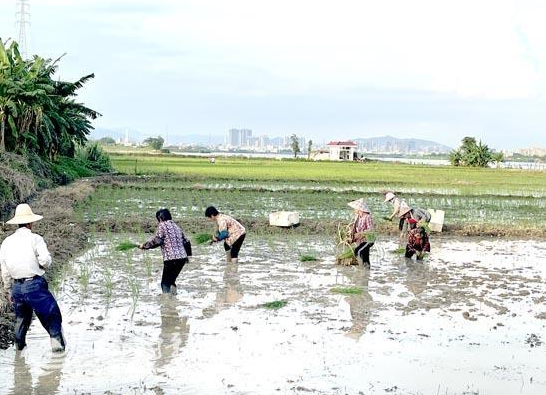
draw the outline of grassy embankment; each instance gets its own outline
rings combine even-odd
[[[211,165],[206,158],[194,158],[171,156],[145,156],[111,155],[115,169],[128,174],[149,175],[154,177],[131,178],[115,184],[116,188],[102,187],[80,209],[80,213],[98,222],[104,221],[122,226],[151,218],[159,207],[170,207],[177,219],[185,221],[192,231],[203,230],[207,225],[192,227],[196,220],[203,222],[203,209],[211,204],[252,224],[260,225],[266,223],[268,212],[279,210],[295,210],[301,212],[303,232],[312,233],[332,230],[340,220],[347,221],[352,214],[346,203],[361,196],[367,199],[380,229],[394,231],[394,224],[383,222],[381,218],[389,213],[391,206],[383,202],[382,190],[395,190],[413,206],[446,210],[446,229],[457,234],[543,236],[546,223],[546,175],[541,172],[501,169],[475,169],[440,166],[425,166],[375,162],[369,163],[310,162],[304,161],[233,158],[217,158],[216,165]]]

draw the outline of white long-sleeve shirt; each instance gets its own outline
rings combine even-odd
[[[40,235],[34,233],[29,229],[25,227],[21,227],[5,239],[0,247],[0,264],[3,282],[5,289],[10,289],[12,285],[12,279],[30,278],[37,275],[43,276],[46,268],[50,266],[51,262],[51,256],[43,239]]]

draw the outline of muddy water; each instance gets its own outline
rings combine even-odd
[[[239,265],[225,264],[222,246],[194,246],[195,255],[179,277],[177,297],[159,296],[160,258],[158,251],[115,252],[112,248],[122,240],[142,241],[136,235],[106,236],[97,239],[95,247],[74,261],[57,294],[64,316],[68,350],[62,355],[51,355],[47,336],[37,321],[33,323],[26,350],[18,354],[12,349],[0,351],[0,394],[82,394],[86,393],[159,394],[471,394],[546,394],[546,283],[546,241],[434,240],[430,258],[421,264],[391,253],[395,246],[392,240],[384,240],[372,249],[372,269],[335,266],[329,239],[316,237],[289,239],[274,237],[261,241],[251,235],[243,248]],[[358,287],[362,294],[342,295],[331,292],[331,288]],[[261,307],[262,303],[285,299],[286,306],[274,311]],[[304,253],[321,257],[318,262],[299,262],[298,257]]]

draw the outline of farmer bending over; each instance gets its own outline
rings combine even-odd
[[[217,227],[217,235],[213,236],[213,242],[224,241],[224,248],[226,252],[226,256],[227,262],[238,263],[238,255],[246,235],[246,229],[237,220],[227,215],[219,213],[215,207],[209,205],[205,212],[205,216],[211,221],[216,223]]]
[[[177,294],[176,280],[183,267],[188,261],[188,256],[184,247],[185,235],[177,224],[172,219],[171,212],[167,209],[161,209],[155,213],[158,222],[158,226],[154,237],[139,246],[139,248],[144,250],[156,248],[160,246],[164,263],[161,284],[162,292],[165,294],[171,293],[173,295]]]
[[[418,227],[408,231],[408,239],[406,247],[405,258],[412,258],[415,253],[417,260],[422,260],[425,252],[430,252],[430,245],[428,236],[424,227]]]
[[[385,194],[385,198],[384,202],[390,202],[393,206],[393,211],[387,220],[391,221],[395,217],[399,218],[399,222],[398,226],[400,234],[399,237],[399,244],[401,248],[406,239],[407,227],[407,223],[405,219],[400,217],[400,208],[408,206],[405,201],[399,198],[392,192],[388,192]]]
[[[374,227],[371,213],[366,203],[363,198],[360,198],[347,204],[354,209],[355,217],[350,225],[351,231],[351,241],[357,244],[357,246],[354,251],[356,257],[359,264],[362,265],[370,266],[369,252],[374,243],[373,231]]]
[[[26,345],[26,334],[30,326],[34,312],[49,335],[53,352],[61,352],[65,350],[65,342],[62,330],[62,316],[58,304],[48,288],[48,284],[44,277],[45,271],[51,264],[51,257],[46,244],[41,236],[32,232],[32,223],[42,219],[42,216],[34,214],[28,204],[19,204],[16,208],[14,217],[6,223],[19,225],[19,229],[5,239],[0,247],[0,260],[2,276],[5,289],[11,291],[10,300],[14,307],[15,313],[15,341],[17,350],[22,350]]]
[[[431,219],[431,214],[426,210],[419,208],[411,208],[407,205],[401,205],[399,212],[400,219],[403,219],[407,222],[409,229],[415,229],[419,223],[429,223]]]

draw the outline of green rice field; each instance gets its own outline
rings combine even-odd
[[[390,213],[392,206],[383,202],[383,191],[394,190],[412,206],[445,210],[445,224],[466,226],[486,224],[494,227],[532,230],[546,225],[546,173],[519,170],[458,168],[443,166],[426,166],[389,163],[350,163],[232,158],[217,158],[216,165],[211,165],[206,158],[112,155],[113,164],[119,172],[141,175],[116,183],[115,187],[107,185],[98,188],[91,198],[78,208],[80,214],[95,220],[115,220],[128,217],[153,218],[158,208],[165,207],[170,209],[176,218],[202,218],[206,206],[213,205],[227,213],[243,219],[266,219],[270,212],[282,210],[299,211],[301,219],[318,220],[350,220],[353,211],[347,207],[347,202],[362,197],[366,198],[377,222]]]

